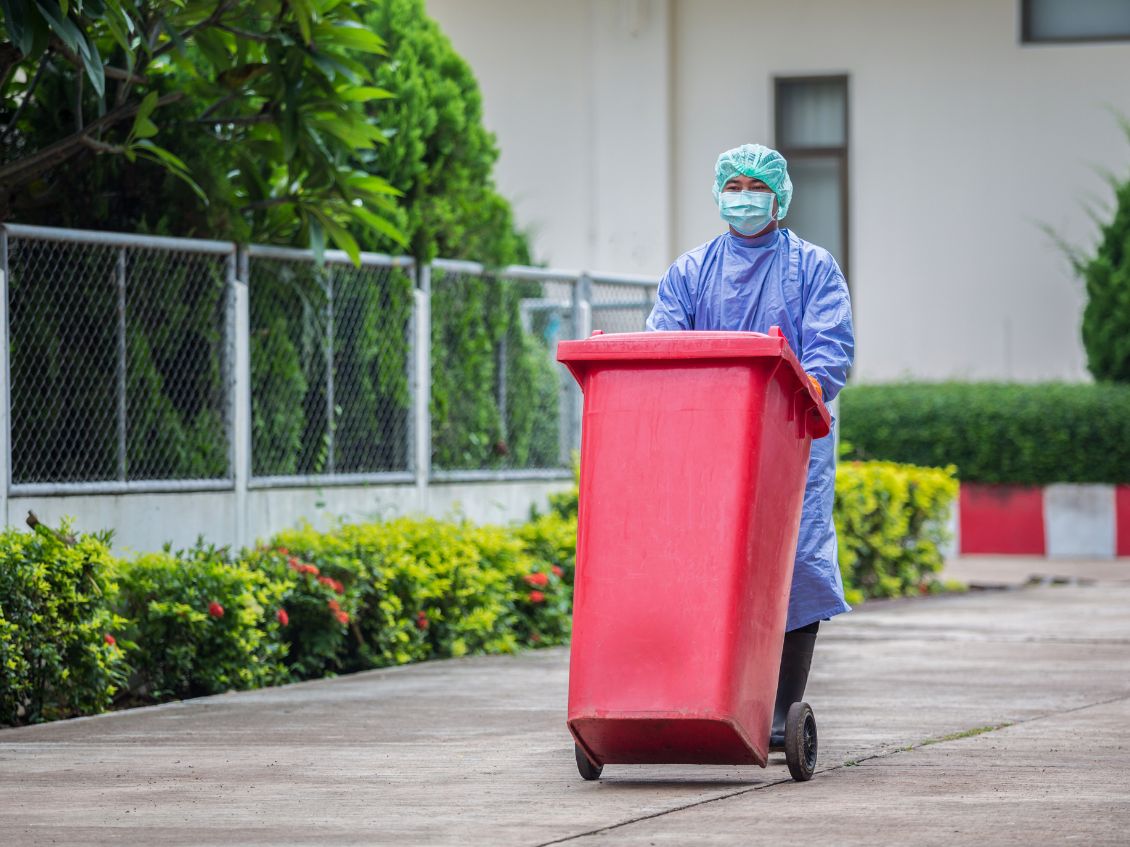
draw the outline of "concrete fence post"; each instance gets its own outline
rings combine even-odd
[[[230,451],[234,498],[234,548],[239,548],[248,545],[254,540],[248,537],[249,518],[247,508],[249,479],[251,474],[251,384],[249,310],[249,257],[246,247],[239,247],[228,265],[230,304],[228,324],[231,340],[227,353],[231,362],[231,373],[229,401],[231,408]]]
[[[592,331],[592,279],[588,273],[584,272],[579,277],[573,289],[572,317],[573,321],[573,336],[577,339],[588,338]],[[569,395],[571,399],[567,409],[569,417],[565,427],[568,433],[570,451],[580,450],[583,403],[583,399],[579,388],[571,384]],[[571,457],[566,456],[566,461]]]
[[[120,248],[117,252],[116,270],[115,274],[117,298],[117,374],[116,382],[117,394],[117,471],[119,481],[125,482],[128,476],[127,459],[127,332],[127,269],[126,248]]]
[[[418,499],[417,508],[426,509],[431,469],[431,431],[430,408],[431,384],[431,283],[432,269],[430,264],[418,264],[417,269],[417,284],[414,291],[413,334],[412,384],[414,415],[412,431],[412,442],[414,449],[412,460]]]
[[[333,475],[336,470],[336,409],[335,386],[335,304],[334,271],[328,266],[323,269],[326,298],[325,320],[326,322],[325,337],[326,435],[327,454],[326,465],[322,473]]]

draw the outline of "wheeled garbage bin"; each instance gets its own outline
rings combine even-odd
[[[669,332],[610,334],[559,343],[558,356],[580,383],[584,398],[577,551],[567,724],[576,742],[577,766],[586,779],[598,778],[604,765],[622,763],[767,764],[770,732],[811,440],[828,434],[830,417],[778,328],[767,334],[740,332]],[[795,778],[809,778],[815,765],[815,721],[807,706],[793,706],[785,751]]]

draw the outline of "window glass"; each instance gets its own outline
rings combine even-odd
[[[1031,41],[1130,39],[1130,0],[1023,0],[1024,30],[1024,40]]]
[[[846,194],[848,183],[848,78],[844,76],[783,77],[775,80],[776,145],[786,158],[794,189],[792,201],[784,225],[804,239],[829,250],[847,274],[849,246]]]
[[[823,80],[781,81],[778,88],[779,110],[778,144],[782,146],[792,148],[837,147],[845,145],[846,119],[846,83],[842,78]]]
[[[789,164],[790,176],[794,184],[794,197],[783,225],[787,227],[802,238],[825,248],[839,261],[843,261],[843,243],[842,196],[843,186],[841,164],[839,157],[792,159]]]

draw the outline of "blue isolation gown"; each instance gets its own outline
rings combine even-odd
[[[679,257],[661,280],[655,305],[647,321],[648,330],[714,330],[767,332],[778,325],[806,371],[820,382],[827,403],[842,389],[853,361],[854,339],[848,287],[839,266],[828,251],[805,241],[783,228],[750,240],[728,232]],[[787,632],[850,610],[845,600],[837,556],[837,541],[832,516],[836,458],[831,434],[812,444],[786,627]]]

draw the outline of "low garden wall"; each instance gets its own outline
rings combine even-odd
[[[1045,486],[1027,486],[962,482],[957,512],[956,549],[963,554],[1005,554],[1047,556],[1053,558],[1107,558],[1130,556],[1130,485],[1056,484]]]

